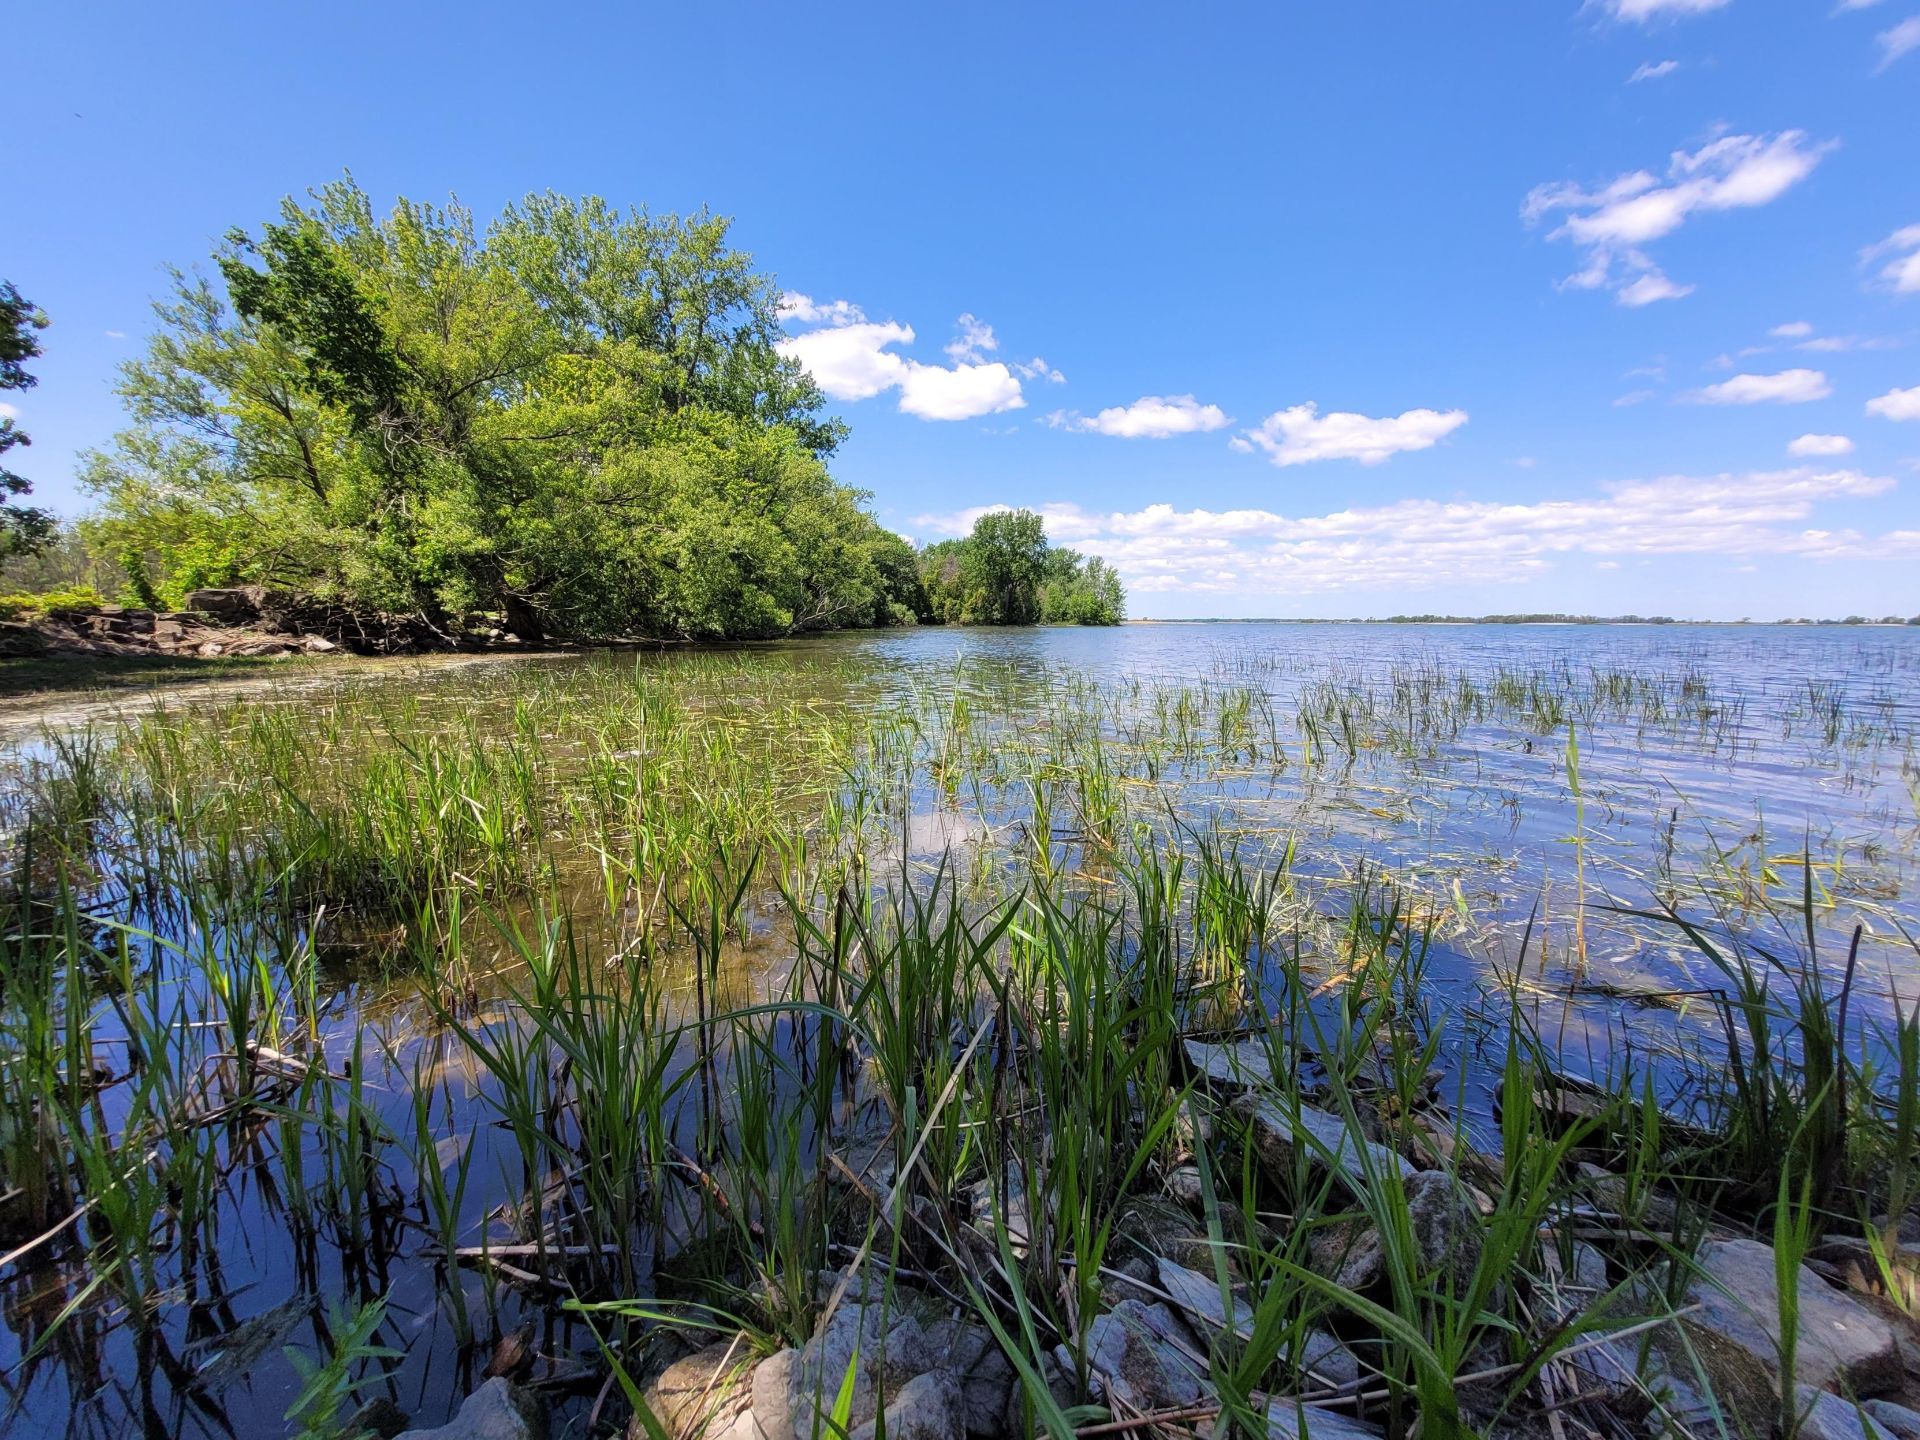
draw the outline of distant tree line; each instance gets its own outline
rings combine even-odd
[[[353,610],[410,617],[449,634],[487,615],[521,638],[647,636],[713,640],[958,618],[1001,625],[1118,615],[1125,599],[1111,570],[1009,534],[964,565],[968,593],[956,603],[925,578],[936,566],[869,515],[864,494],[834,481],[826,464],[847,433],[798,363],[778,353],[777,286],[728,244],[726,219],[663,217],[547,194],[530,196],[481,229],[467,211],[402,201],[382,215],[350,178],[285,204],[276,222],[226,236],[209,275],[176,271],[145,355],[123,367],[119,388],[131,424],[82,468],[96,510],[76,527],[57,529],[39,512],[4,506],[8,580],[53,586],[96,582],[106,562],[129,600],[173,607],[195,588],[252,582],[311,595]],[[0,384],[21,385],[40,316],[6,286],[1,295]],[[26,440],[5,421],[0,451]],[[5,500],[26,484],[1,470]]]
[[[1125,619],[1125,592],[1117,574],[1107,562],[1048,544],[1041,517],[1027,510],[991,512],[980,517],[967,537],[931,544],[919,554],[919,573],[925,592],[928,618],[942,623],[1010,625],[1041,623],[1116,625]]]

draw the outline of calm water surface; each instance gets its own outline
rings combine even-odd
[[[1138,624],[1114,630],[931,630],[839,635],[744,650],[820,680],[822,704],[875,708],[965,692],[1008,750],[1042,743],[1062,693],[1094,698],[1121,733],[1183,692],[1244,698],[1256,742],[1128,780],[1129,816],[1163,830],[1217,831],[1249,860],[1290,863],[1327,903],[1370,876],[1402,886],[1433,920],[1435,1004],[1472,1014],[1486,980],[1522,969],[1571,1054],[1604,1053],[1630,1027],[1641,1046],[1695,1044],[1704,1016],[1687,996],[1715,978],[1666,928],[1629,921],[1606,908],[1670,901],[1761,944],[1794,945],[1793,925],[1775,917],[1811,883],[1819,896],[1824,956],[1837,967],[1855,926],[1862,927],[1867,1018],[1920,989],[1920,964],[1902,932],[1919,933],[1920,628]],[[444,1276],[415,1242],[373,1258],[289,1245],[271,1189],[242,1182],[222,1230],[221,1291],[143,1341],[111,1310],[87,1311],[36,1359],[26,1353],[87,1278],[70,1260],[0,1272],[0,1431],[21,1436],[152,1434],[277,1435],[298,1380],[280,1347],[314,1345],[316,1321],[287,1297],[377,1287],[390,1295],[388,1341],[407,1351],[390,1391],[423,1424],[437,1423],[477,1378],[450,1331],[440,1285],[451,1282],[500,1329],[531,1317],[549,1370],[591,1350],[591,1336],[467,1271]],[[611,652],[518,660],[370,662],[164,695],[169,710],[417,699],[423,716],[507,713],[527,671],[561,680],[583,666],[673,673],[684,654]],[[481,1147],[466,1213],[479,1230],[514,1163],[482,1100],[484,1084],[434,1028],[407,984],[344,979],[329,1000],[328,1058],[371,1035],[386,1042],[384,1085],[422,1062],[446,1087],[439,1118],[447,1143]],[[876,876],[924,876],[947,857],[976,877],[999,875],[1027,802],[1011,787],[948,802],[921,776],[892,825],[900,861],[876,861]],[[148,702],[116,699],[17,706],[0,721],[0,740],[18,763],[49,757],[48,728],[111,734],[111,718]],[[778,931],[762,935],[751,964],[778,966]],[[1448,1050],[1454,1067],[1471,1063],[1472,1026]],[[1067,829],[1057,831],[1062,864],[1084,859]],[[404,1096],[393,1094],[391,1125],[412,1128]]]

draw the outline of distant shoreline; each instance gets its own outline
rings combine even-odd
[[[1250,617],[1134,618],[1123,623],[1134,625],[1176,625],[1180,624],[1417,625],[1446,626],[1495,625],[1526,626],[1710,626],[1726,628],[1834,627],[1839,628],[1897,628],[1920,627],[1920,615],[1909,619],[1883,617],[1878,619],[1846,618],[1755,620],[1751,619],[1729,620],[1687,619],[1659,616],[1542,615],[1463,616],[1403,615],[1384,617]]]

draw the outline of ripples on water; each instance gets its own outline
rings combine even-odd
[[[366,663],[162,698],[168,710],[229,727],[266,712],[368,716],[372,749],[447,731],[512,737],[532,691],[614,683],[636,671],[670,693],[690,666],[700,677],[684,698],[758,738],[772,786],[788,749],[814,745],[837,717],[897,714],[876,747],[845,756],[846,773],[871,780],[883,808],[865,819],[870,880],[924,879],[942,864],[984,898],[1006,893],[1033,858],[1035,776],[1050,788],[1044,854],[1099,895],[1101,860],[1088,836],[1089,806],[1110,804],[1121,836],[1141,824],[1163,839],[1216,834],[1250,863],[1291,862],[1302,910],[1277,919],[1299,928],[1358,884],[1400,885],[1434,926],[1436,1000],[1471,1012],[1481,984],[1524,963],[1548,1023],[1569,1051],[1606,1053],[1632,1014],[1636,1044],[1684,1047],[1699,1022],[1687,994],[1714,980],[1667,928],[1633,922],[1609,909],[1671,902],[1743,936],[1796,946],[1792,909],[1809,883],[1818,897],[1822,952],[1837,966],[1856,925],[1865,927],[1861,1012],[1869,1019],[1920,987],[1907,932],[1920,932],[1916,900],[1920,630],[1769,627],[1153,625],[1110,630],[937,630],[832,636],[742,650],[723,672],[704,656],[623,652],[507,661]],[[311,1319],[275,1308],[289,1293],[381,1289],[406,1359],[395,1376],[402,1403],[427,1424],[473,1381],[445,1318],[444,1283],[509,1327],[528,1314],[547,1353],[588,1349],[589,1336],[468,1271],[439,1272],[413,1236],[373,1256],[289,1244],[266,1169],[227,1191],[216,1283],[175,1277],[166,1323],[146,1332],[106,1304],[83,1305],[40,1358],[22,1357],[88,1279],[71,1257],[0,1276],[9,1433],[276,1435],[298,1380],[279,1347],[312,1343]],[[328,969],[322,1041],[336,1069],[357,1041],[380,1089],[372,1100],[398,1134],[414,1124],[404,1091],[416,1069],[440,1090],[434,1116],[441,1145],[477,1147],[464,1217],[477,1229],[503,1194],[511,1158],[482,1101],[486,1081],[433,1025],[411,982],[363,961]],[[27,794],[60,773],[80,726],[111,754],[119,702],[53,706],[9,719],[12,767],[0,814],[17,840]],[[559,866],[546,901],[575,909],[583,932],[611,936],[597,869],[559,832],[538,838]],[[743,995],[783,960],[776,906],[760,895],[756,931],[731,959]],[[1084,756],[1089,728],[1115,757],[1110,790],[1091,800],[1068,762]],[[552,733],[548,775],[626,740]],[[835,825],[833,781],[822,792],[795,784],[805,833]],[[970,735],[965,779],[948,785],[935,764],[948,725]],[[235,1365],[237,1332],[259,1353]]]

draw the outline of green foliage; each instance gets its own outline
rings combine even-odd
[[[1040,623],[1119,624],[1125,617],[1125,592],[1116,572],[1103,561],[1048,546],[1041,517],[1029,510],[991,512],[979,518],[968,538],[937,543],[920,553],[920,569],[928,617],[947,623],[1013,625]]]
[[[28,389],[36,385],[38,379],[26,370],[24,362],[42,354],[36,332],[48,326],[47,316],[22,297],[10,281],[0,281],[0,390]],[[53,528],[53,517],[43,509],[13,504],[14,498],[30,493],[32,483],[0,463],[0,557],[34,551],[44,545]],[[16,446],[29,446],[31,437],[17,427],[11,415],[0,415],[0,458]]]
[[[41,592],[0,594],[0,619],[13,620],[61,609],[97,606],[105,603],[104,597],[92,586],[77,585],[55,590]]]
[[[599,200],[533,195],[481,230],[467,211],[401,201],[383,217],[349,178],[293,202],[255,237],[235,230],[215,257],[220,283],[178,272],[146,357],[125,367],[120,388],[134,424],[83,473],[101,508],[86,530],[93,553],[121,558],[133,592],[171,603],[196,586],[254,582],[302,591],[360,610],[414,616],[451,634],[476,615],[496,615],[519,637],[644,635],[699,639],[778,635],[839,626],[906,623],[927,609],[905,542],[883,530],[823,465],[843,436],[810,378],[777,350],[777,287],[727,244],[727,220],[618,211]]]

